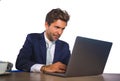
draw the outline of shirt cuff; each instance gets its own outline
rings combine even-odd
[[[31,68],[32,69],[29,71],[33,72],[42,72],[40,70],[42,66],[45,66],[42,64],[34,64]]]

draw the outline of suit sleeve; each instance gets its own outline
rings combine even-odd
[[[59,61],[67,65],[69,61],[71,55],[70,52],[68,43],[64,42],[59,40],[60,41],[57,41],[56,45],[56,49],[54,59],[54,63]]]
[[[71,56],[69,48],[69,45],[67,44],[66,43],[63,50],[63,54],[64,56],[61,61],[62,62],[67,65]]]
[[[31,36],[29,35],[27,35],[25,42],[22,48],[21,48],[16,60],[16,68],[19,70],[26,71],[30,71],[31,66],[34,64],[35,64],[35,62],[31,60],[33,59],[32,56],[33,58],[32,54],[33,50],[32,52],[33,49],[31,40]]]

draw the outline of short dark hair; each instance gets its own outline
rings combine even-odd
[[[47,13],[46,18],[46,20],[45,20],[48,24],[49,25],[55,21],[59,19],[65,21],[67,23],[69,21],[70,15],[66,12],[68,11],[62,10],[59,8],[55,8],[57,9],[52,9],[51,11]]]

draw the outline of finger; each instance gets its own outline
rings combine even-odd
[[[64,70],[60,69],[55,72],[63,73],[66,71]]]

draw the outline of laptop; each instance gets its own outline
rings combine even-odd
[[[112,46],[112,42],[105,41],[96,39],[89,38],[78,36],[77,35],[75,42],[72,53],[71,57],[67,66],[66,72],[64,73],[52,73],[46,72],[47,74],[59,76],[68,77],[73,77],[84,76],[99,75],[103,73],[105,66],[106,63],[110,52],[110,50]]]

